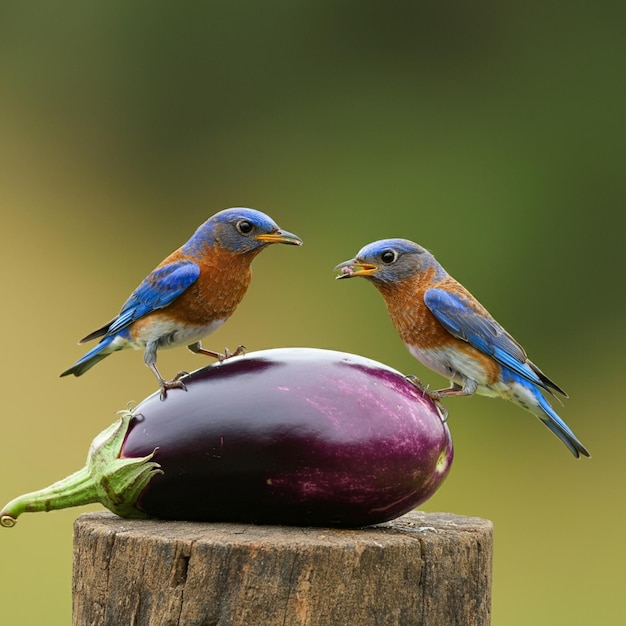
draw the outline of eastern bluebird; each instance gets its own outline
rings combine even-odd
[[[215,331],[229,318],[243,298],[251,280],[251,263],[257,254],[271,243],[301,245],[301,239],[295,235],[280,229],[272,219],[263,213],[249,208],[230,208],[217,213],[200,226],[188,241],[159,264],[135,290],[124,304],[119,315],[102,327],[83,338],[79,344],[101,337],[100,342],[60,376],[72,374],[79,376],[111,353],[125,348],[144,349],[144,361],[158,379],[163,399],[171,388],[185,388],[180,378],[187,372],[180,372],[171,380],[165,381],[156,367],[158,349],[187,345],[192,352],[207,355],[221,360],[232,355],[226,350],[225,355],[204,349],[199,340]],[[244,349],[241,345],[234,354],[240,354]]]
[[[361,276],[371,281],[383,296],[391,319],[410,353],[424,365],[450,379],[451,388],[426,392],[434,399],[478,393],[482,395],[507,399],[527,410],[540,419],[567,447],[575,457],[591,455],[553,409],[541,392],[567,394],[530,361],[521,345],[497,322],[469,291],[451,277],[429,252],[414,242],[403,239],[387,239],[374,242],[361,249],[355,258],[337,265],[335,270],[341,269],[340,279]]]

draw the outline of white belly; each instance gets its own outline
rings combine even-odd
[[[489,387],[487,375],[481,365],[468,355],[456,350],[451,345],[423,350],[417,347],[406,344],[407,350],[419,361],[427,367],[454,382],[463,386],[466,379],[474,380],[478,385],[476,393],[487,396],[500,396],[500,391]]]
[[[171,320],[156,318],[149,326],[145,325],[136,335],[129,339],[118,336],[112,343],[113,350],[126,348],[143,349],[148,343],[157,342],[160,348],[170,348],[190,345],[213,333],[222,326],[226,319],[217,320],[204,326],[183,326],[176,322]]]

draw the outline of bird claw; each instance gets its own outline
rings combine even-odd
[[[188,372],[184,371],[180,371],[173,379],[168,381],[162,380],[160,384],[160,399],[165,400],[167,396],[167,390],[172,389],[178,388],[187,391],[187,388],[185,384],[181,379],[189,374]]]
[[[222,362],[233,357],[243,355],[246,353],[247,349],[245,345],[239,345],[232,354],[231,351],[226,347],[224,350],[224,354],[218,354],[218,362]]]
[[[448,409],[441,403],[441,399],[444,395],[439,391],[429,389],[429,385],[422,383],[418,377],[414,375],[406,375],[405,378],[411,383],[426,397],[432,400],[441,418],[442,422],[446,422],[448,418]]]
[[[414,375],[406,375],[405,378],[407,380],[411,383],[421,392],[425,395],[427,395],[430,397],[431,392],[429,390],[429,385],[422,383],[418,377]]]
[[[441,419],[443,423],[447,422],[448,416],[448,411],[446,407],[442,404],[440,400],[434,399],[433,398],[433,402]]]

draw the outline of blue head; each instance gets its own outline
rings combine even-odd
[[[302,240],[294,234],[281,230],[271,218],[262,212],[248,208],[230,208],[217,213],[200,226],[188,242],[183,247],[183,252],[190,254],[198,253],[207,245],[217,245],[230,252],[237,254],[256,253],[268,245],[278,243],[293,245],[302,245]]]
[[[429,251],[414,242],[404,239],[395,238],[376,241],[367,245],[360,250],[355,258],[336,265],[335,270],[342,269],[341,274],[336,277],[340,279],[358,277],[364,277],[376,283],[383,284],[391,284],[400,282],[430,268],[435,268],[438,275],[445,275],[444,271]]]

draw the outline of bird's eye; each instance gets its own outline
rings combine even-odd
[[[398,255],[397,254],[394,250],[384,250],[381,255],[381,259],[384,264],[390,264],[394,263],[397,259]]]
[[[246,220],[240,220],[236,225],[237,230],[242,234],[245,235],[249,234],[253,229],[253,225],[250,221]]]

